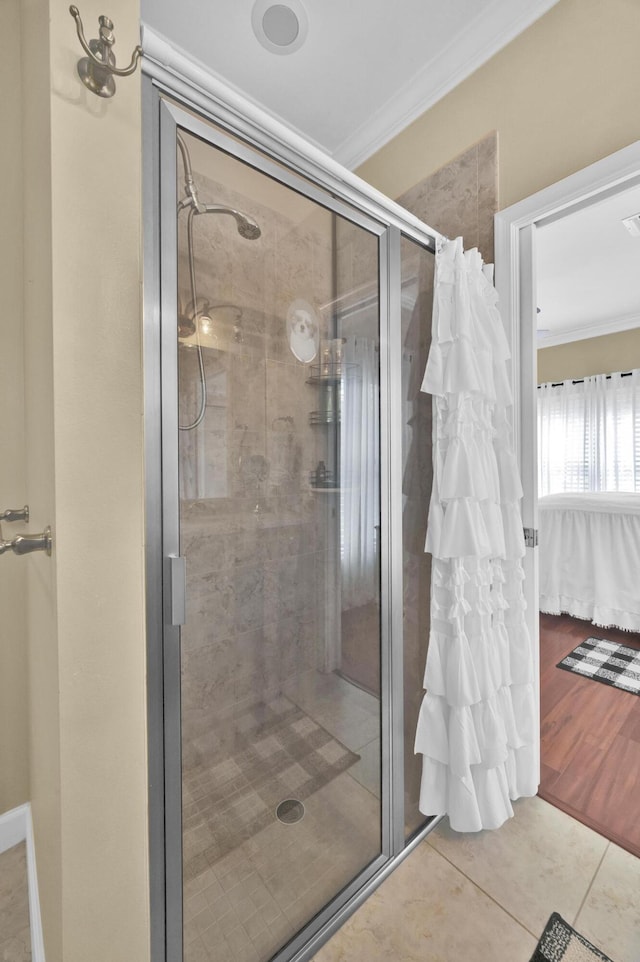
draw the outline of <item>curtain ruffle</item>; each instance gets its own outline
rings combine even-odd
[[[522,491],[511,435],[511,393],[505,364],[510,352],[498,310],[491,265],[484,265],[477,249],[463,253],[461,237],[444,245],[437,255],[432,344],[421,389],[433,395],[433,482],[425,547],[432,555],[431,626],[424,678],[425,692],[417,725],[415,751],[423,755],[420,808],[427,815],[448,814],[454,830],[469,831],[498,827],[513,814],[511,799],[537,792],[537,761],[532,650],[524,616],[523,568],[524,543],[519,503]]]

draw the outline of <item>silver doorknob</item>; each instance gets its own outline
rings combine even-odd
[[[10,551],[18,555],[22,555],[40,551],[44,551],[49,557],[52,552],[52,538],[50,526],[47,526],[43,533],[34,535],[19,535],[11,540],[0,540],[0,555]]]

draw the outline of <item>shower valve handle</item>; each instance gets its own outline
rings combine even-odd
[[[0,513],[0,522],[2,521],[13,522],[20,521],[28,523],[29,519],[29,508],[27,504],[21,509],[6,509],[4,512]]]
[[[34,535],[19,535],[10,541],[6,540],[0,540],[0,555],[12,550],[14,554],[21,555],[32,553],[38,551],[43,551],[50,557],[52,550],[52,542],[51,527],[46,527],[43,533]]]

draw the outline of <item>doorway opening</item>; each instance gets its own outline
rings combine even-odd
[[[632,814],[640,785],[640,699],[631,691],[620,688],[613,677],[625,652],[610,648],[619,643],[634,652],[640,649],[640,600],[635,587],[640,577],[640,555],[624,547],[640,542],[640,434],[634,430],[640,408],[634,389],[640,378],[640,288],[637,269],[640,241],[625,223],[640,205],[640,144],[636,144],[497,215],[497,279],[502,298],[511,308],[520,460],[524,486],[523,519],[538,534],[539,546],[527,553],[527,587],[531,629],[539,633],[541,754],[540,796],[640,857],[640,832]],[[568,655],[577,671],[558,670],[557,664]],[[604,639],[605,649],[592,651],[590,638]],[[613,651],[614,662],[607,669],[601,650]]]

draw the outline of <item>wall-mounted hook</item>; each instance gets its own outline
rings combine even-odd
[[[77,33],[82,47],[87,56],[80,59],[77,66],[78,73],[85,86],[100,97],[109,98],[113,96],[116,88],[114,76],[129,76],[134,72],[143,51],[140,45],[135,47],[129,67],[117,68],[114,54],[111,49],[115,43],[113,22],[105,16],[99,16],[99,38],[86,41],[79,11],[75,5],[71,5],[68,10],[76,22]]]

